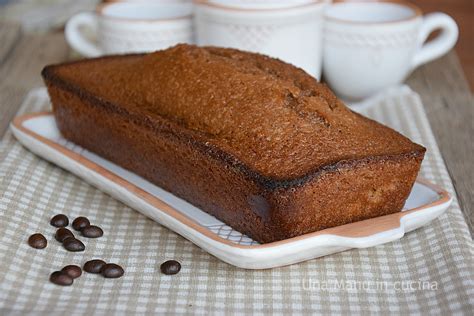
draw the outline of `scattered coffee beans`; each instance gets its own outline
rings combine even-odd
[[[74,235],[69,229],[62,227],[56,231],[55,238],[58,241],[62,243],[66,238],[70,237],[74,238]]]
[[[28,244],[32,247],[38,249],[44,249],[47,245],[47,241],[45,237],[41,234],[40,233],[36,233],[36,234],[31,235],[28,240]]]
[[[124,275],[124,269],[120,266],[116,264],[112,263],[108,263],[104,265],[101,270],[101,274],[106,278],[118,278]]]
[[[69,229],[65,228],[69,224],[69,220],[67,216],[63,214],[57,214],[50,219],[50,224],[58,228],[55,234],[55,239],[63,244],[64,248],[69,251],[76,252],[85,250],[85,246],[80,240],[76,239],[73,233]],[[86,262],[83,267],[83,270],[89,273],[100,274],[106,278],[121,278],[124,274],[124,269],[119,265],[112,263],[107,263],[99,259],[95,259]],[[74,280],[82,275],[82,268],[76,265],[67,265],[60,271],[53,272],[50,276],[50,282],[63,286],[68,286],[73,284]],[[94,225],[90,225],[90,221],[85,217],[81,216],[74,219],[71,226],[76,230],[81,232],[82,236],[89,238],[97,238],[103,236],[103,230],[99,227]],[[27,243],[34,248],[41,249],[47,247],[47,239],[41,234],[37,233],[30,236]],[[161,271],[165,274],[175,274],[179,272],[181,267],[180,263],[174,260],[170,260],[161,265]]]
[[[72,222],[72,226],[75,230],[80,231],[84,228],[90,226],[90,221],[85,217],[80,216],[82,217],[78,217]]]
[[[85,245],[79,240],[73,237],[68,237],[63,240],[63,247],[67,250],[73,252],[77,252],[84,251],[85,249]]]
[[[106,265],[106,262],[102,261],[104,260],[95,259],[86,262],[83,267],[84,271],[89,272],[87,273],[92,273],[96,274],[101,273],[102,268]]]
[[[50,222],[51,225],[57,227],[64,227],[68,225],[69,224],[69,220],[67,216],[63,214],[58,214],[53,217],[52,218]]]
[[[66,272],[60,271],[54,271],[50,276],[50,281],[55,284],[63,286],[68,286],[72,284],[73,282],[73,278],[69,276]]]
[[[82,236],[89,238],[97,238],[103,236],[103,231],[100,227],[92,225],[86,227],[81,230]]]
[[[73,279],[75,279],[82,275],[82,271],[80,267],[76,265],[66,265],[61,271],[65,273],[70,277]]]
[[[176,274],[180,271],[181,267],[180,263],[177,261],[173,260],[169,260],[161,264],[160,268],[162,273],[168,275],[172,275]]]

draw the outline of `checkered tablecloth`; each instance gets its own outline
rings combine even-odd
[[[173,232],[148,219],[69,173],[37,157],[21,146],[8,131],[0,145],[0,314],[109,314],[150,313],[185,314],[287,314],[324,313],[364,314],[371,312],[402,314],[413,313],[447,314],[456,313],[472,314],[474,306],[474,250],[473,243],[456,199],[448,212],[427,226],[410,233],[398,241],[368,249],[353,250],[285,267],[258,271],[238,269],[220,261]],[[387,124],[427,147],[428,151],[421,170],[423,177],[445,188],[454,195],[453,187],[432,133],[419,97],[409,89],[403,88],[396,92],[377,99],[375,106],[359,106],[360,110],[369,116]],[[105,236],[96,240],[84,240],[87,250],[83,253],[71,253],[64,250],[53,238],[54,228],[48,224],[50,217],[57,213],[65,213],[71,218],[81,215],[86,216],[94,223],[104,228]],[[127,273],[121,279],[105,279],[97,275],[85,274],[70,287],[59,287],[47,281],[50,273],[68,264],[81,264],[93,258],[100,258],[123,265]],[[159,266],[165,259],[176,259],[182,263],[182,271],[176,276],[165,276],[159,272]],[[47,249],[37,250],[29,247],[26,242],[29,235],[39,231],[49,238]],[[29,112],[47,109],[49,105],[36,98],[33,92],[26,100],[20,112]]]

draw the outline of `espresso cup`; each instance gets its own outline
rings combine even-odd
[[[444,13],[433,13],[423,16],[419,8],[405,1],[392,0],[378,1],[336,2],[325,11],[325,22],[323,64],[324,78],[337,95],[347,100],[359,100],[370,96],[384,89],[402,82],[417,67],[443,55],[453,48],[457,40],[458,34],[458,28],[454,20]],[[437,37],[425,43],[429,35],[436,30],[442,31]]]
[[[193,43],[192,16],[192,3],[159,3],[139,1],[134,2],[110,2],[98,6],[95,12],[83,12],[72,17],[66,24],[65,33],[66,39],[70,46],[83,55],[93,57],[108,54],[116,54],[132,52],[146,52],[163,49],[179,43]],[[92,34],[93,40],[87,37],[86,31]]]
[[[235,48],[264,54],[281,59],[302,68],[318,79],[321,75],[323,10],[328,1],[318,0],[268,0],[264,1],[228,0],[195,0],[195,11],[196,39],[199,45],[208,45]]]

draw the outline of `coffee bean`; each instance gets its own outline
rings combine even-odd
[[[50,276],[50,281],[55,284],[63,286],[68,286],[72,284],[73,282],[73,278],[71,277],[66,273],[62,271],[54,271]]]
[[[75,230],[80,231],[84,228],[90,226],[90,221],[85,217],[80,216],[82,217],[78,217],[72,222],[72,226]]]
[[[62,227],[56,231],[55,238],[58,241],[62,243],[66,238],[70,237],[74,238],[74,235],[69,229]]]
[[[124,269],[120,266],[116,264],[112,263],[108,263],[104,265],[101,270],[101,274],[106,278],[118,278],[124,275]]]
[[[101,269],[107,264],[103,260],[95,259],[86,262],[83,267],[84,271],[91,273],[97,274],[101,272]]]
[[[85,251],[85,245],[79,240],[73,237],[68,237],[63,240],[63,247],[67,250],[73,252]]]
[[[103,231],[100,227],[92,225],[86,227],[81,230],[82,236],[89,238],[97,238],[103,236]]]
[[[41,234],[40,233],[36,233],[36,234],[31,235],[28,240],[28,244],[32,247],[38,249],[42,249],[46,247],[47,245],[47,241],[45,237]]]
[[[51,225],[57,227],[64,227],[68,225],[69,224],[69,220],[67,216],[63,214],[58,214],[53,217],[52,218],[50,222]]]
[[[176,274],[180,271],[181,267],[181,264],[177,261],[173,260],[169,260],[161,264],[160,268],[162,273],[168,275],[172,275]]]
[[[70,277],[73,279],[75,279],[82,275],[82,271],[80,267],[76,265],[66,265],[61,271],[65,273]]]

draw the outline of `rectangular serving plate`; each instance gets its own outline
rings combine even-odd
[[[233,229],[209,214],[151,183],[141,177],[114,164],[68,141],[61,136],[52,113],[42,112],[17,117],[11,124],[11,130],[20,143],[37,155],[69,171],[106,193],[184,237],[214,256],[230,264],[247,269],[264,269],[292,264],[354,248],[367,248],[399,239],[406,233],[425,225],[439,216],[448,208],[453,200],[447,192],[424,180],[417,180],[402,212],[340,226],[276,242],[261,244]]]

